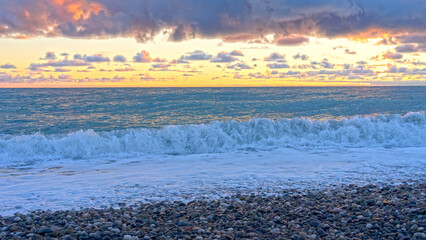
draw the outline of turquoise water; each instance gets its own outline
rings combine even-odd
[[[246,121],[255,118],[264,118],[273,119],[303,117],[315,119],[339,119],[356,115],[385,114],[398,114],[403,115],[410,112],[426,111],[426,87],[328,87],[326,88],[156,88],[62,89],[0,89],[0,134],[6,134],[10,135],[40,133],[47,134],[68,133],[81,130],[108,131],[119,129],[140,128],[161,128],[168,125],[177,125],[209,123],[213,121],[227,121],[231,120]]]

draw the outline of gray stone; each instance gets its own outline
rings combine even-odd
[[[133,240],[133,237],[130,235],[125,235],[123,238],[123,240]]]
[[[189,226],[190,224],[187,220],[183,219],[185,220],[181,220],[178,225],[181,226]]]
[[[38,234],[42,234],[40,235],[51,233],[53,232],[52,229],[48,228],[40,228],[36,230],[37,235]]]

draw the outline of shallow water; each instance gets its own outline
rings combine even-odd
[[[396,183],[408,180],[423,180],[426,164],[426,87],[373,87],[369,88],[244,88],[160,89],[0,89],[0,199],[0,215],[37,209],[62,209],[116,205],[120,202],[132,203],[140,201],[183,200],[219,197],[235,193],[267,192],[276,193],[285,188],[308,188],[325,187],[337,184]]]

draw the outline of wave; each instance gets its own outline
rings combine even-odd
[[[246,122],[228,121],[197,125],[169,126],[159,129],[129,129],[106,132],[95,132],[91,130],[83,130],[63,135],[47,135],[39,134],[15,136],[8,135],[0,137],[0,163],[6,163],[39,160],[78,158],[119,157],[135,157],[150,154],[178,154],[217,153],[244,150],[267,150],[284,147],[300,149],[327,148],[397,147],[413,147],[426,146],[426,116],[424,112],[412,112],[405,115],[392,115],[358,116],[336,120],[312,120],[304,118],[282,119],[277,120],[265,119],[253,119]]]

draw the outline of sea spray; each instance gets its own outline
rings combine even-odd
[[[305,118],[281,119],[277,120],[265,119],[254,119],[245,122],[231,121],[217,121],[207,124],[195,125],[167,126],[161,129],[129,129],[104,132],[96,132],[92,130],[82,130],[64,135],[48,135],[38,134],[13,136],[15,135],[4,135],[0,137],[0,164],[4,166],[13,163],[61,159],[73,159],[105,157],[135,157],[150,154],[185,154],[216,153],[246,150],[269,150],[279,148],[312,149],[379,147],[415,147],[426,146],[426,116],[424,112],[411,112],[405,115],[380,115],[358,116],[336,120],[312,120]]]

